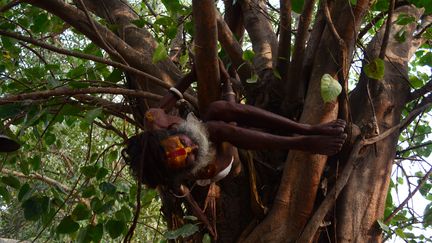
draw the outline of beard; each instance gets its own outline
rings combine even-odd
[[[198,152],[195,160],[192,166],[193,166],[191,170],[192,174],[196,173],[201,169],[205,167],[214,160],[215,151],[212,147],[211,143],[208,138],[208,132],[204,124],[200,121],[191,113],[189,113],[185,121],[179,124],[177,128],[177,132],[184,134],[190,138],[198,147]]]

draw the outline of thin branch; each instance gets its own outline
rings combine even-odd
[[[0,98],[0,105],[19,101],[30,100],[36,100],[49,98],[55,96],[71,96],[85,94],[102,94],[100,93],[109,94],[114,94],[128,96],[136,97],[140,97],[155,100],[160,100],[162,96],[148,92],[136,90],[127,89],[119,88],[112,88],[99,87],[95,88],[84,88],[80,89],[60,88],[55,89],[51,90],[38,91],[27,93],[14,95],[10,95]]]
[[[28,179],[35,179],[44,182],[49,185],[52,186],[56,187],[60,189],[65,192],[70,192],[71,190],[71,188],[65,185],[58,181],[48,177],[42,175],[38,173],[31,173],[27,175],[23,174],[23,173],[11,170],[4,168],[2,168],[1,171],[4,174],[12,175],[18,177]]]
[[[381,12],[375,16],[359,33],[357,39],[360,40],[361,40],[366,33],[380,20],[388,13],[386,12]]]
[[[281,75],[283,81],[285,79],[287,71],[289,70],[291,50],[291,38],[292,26],[291,28],[292,20],[291,12],[292,8],[291,5],[291,1],[287,0],[280,0],[280,22],[279,26],[280,30],[280,37],[279,39],[278,50],[277,69]],[[270,5],[270,3],[267,4]]]
[[[422,87],[410,93],[408,100],[408,102],[415,100],[419,98],[432,91],[432,79],[431,79]]]
[[[403,202],[395,209],[393,211],[384,221],[384,223],[388,224],[391,220],[399,211],[403,209],[403,208],[409,201],[414,195],[426,182],[432,174],[432,167],[420,180],[418,184],[415,189],[411,192],[409,194]]]
[[[397,151],[397,155],[398,153],[399,155],[405,153],[405,152],[420,148],[425,147],[431,145],[432,145],[432,141],[428,141],[428,142],[423,143],[412,146],[407,148],[400,151]]]

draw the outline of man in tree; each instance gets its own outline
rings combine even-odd
[[[291,149],[307,151],[314,153],[328,155],[336,154],[341,148],[347,136],[344,132],[346,121],[336,120],[328,123],[315,125],[301,124],[267,111],[252,106],[220,100],[212,103],[201,117],[203,121],[199,121],[193,114],[189,114],[186,120],[176,116],[168,115],[162,108],[153,108],[148,111],[145,118],[148,131],[134,136],[128,140],[127,147],[123,153],[132,170],[137,176],[141,173],[141,181],[151,187],[162,185],[172,186],[180,184],[186,180],[196,181],[200,185],[205,185],[223,178],[229,173],[234,159],[232,151],[229,147],[222,145],[227,142],[239,148],[255,150],[266,149]],[[181,98],[181,92],[172,87],[170,97]]]

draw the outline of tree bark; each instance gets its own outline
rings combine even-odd
[[[381,231],[377,224],[377,220],[383,218],[387,193],[391,175],[391,170],[396,149],[399,133],[395,133],[374,145],[369,146],[361,151],[360,158],[358,165],[337,203],[337,242],[382,242]],[[393,22],[385,56],[385,75],[383,80],[371,80],[362,72],[359,85],[351,94],[351,108],[354,122],[360,127],[367,136],[371,136],[374,131],[373,127],[375,123],[371,118],[375,116],[381,133],[400,122],[402,110],[409,97],[408,62],[417,47],[413,41],[413,33],[417,24],[413,23],[406,26],[407,40],[401,43],[395,40],[394,36],[404,26],[393,24],[399,14],[403,13],[420,18],[421,11],[412,6],[403,6],[396,11],[391,21]],[[383,27],[371,42],[365,54],[370,62],[378,56],[382,44],[385,28]],[[370,104],[367,93],[368,85],[372,103]],[[375,115],[371,108],[371,104],[375,109]]]

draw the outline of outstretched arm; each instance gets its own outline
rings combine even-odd
[[[324,124],[313,125],[298,123],[287,118],[250,105],[233,103],[222,101],[217,101],[210,104],[207,113],[202,117],[206,121],[213,121],[236,122],[238,125],[271,130],[277,130],[284,134],[290,134],[295,133],[308,135],[312,134],[321,135],[332,135],[342,133],[346,123],[342,120],[338,120]]]
[[[240,148],[256,150],[263,149],[291,149],[307,151],[319,154],[331,155],[337,153],[341,148],[346,138],[346,134],[342,132],[334,135],[318,135],[296,136],[280,136],[267,133],[250,129],[243,128],[219,121],[211,121],[206,123],[210,136],[210,140],[217,142],[221,142],[225,141],[229,142],[235,146]]]

